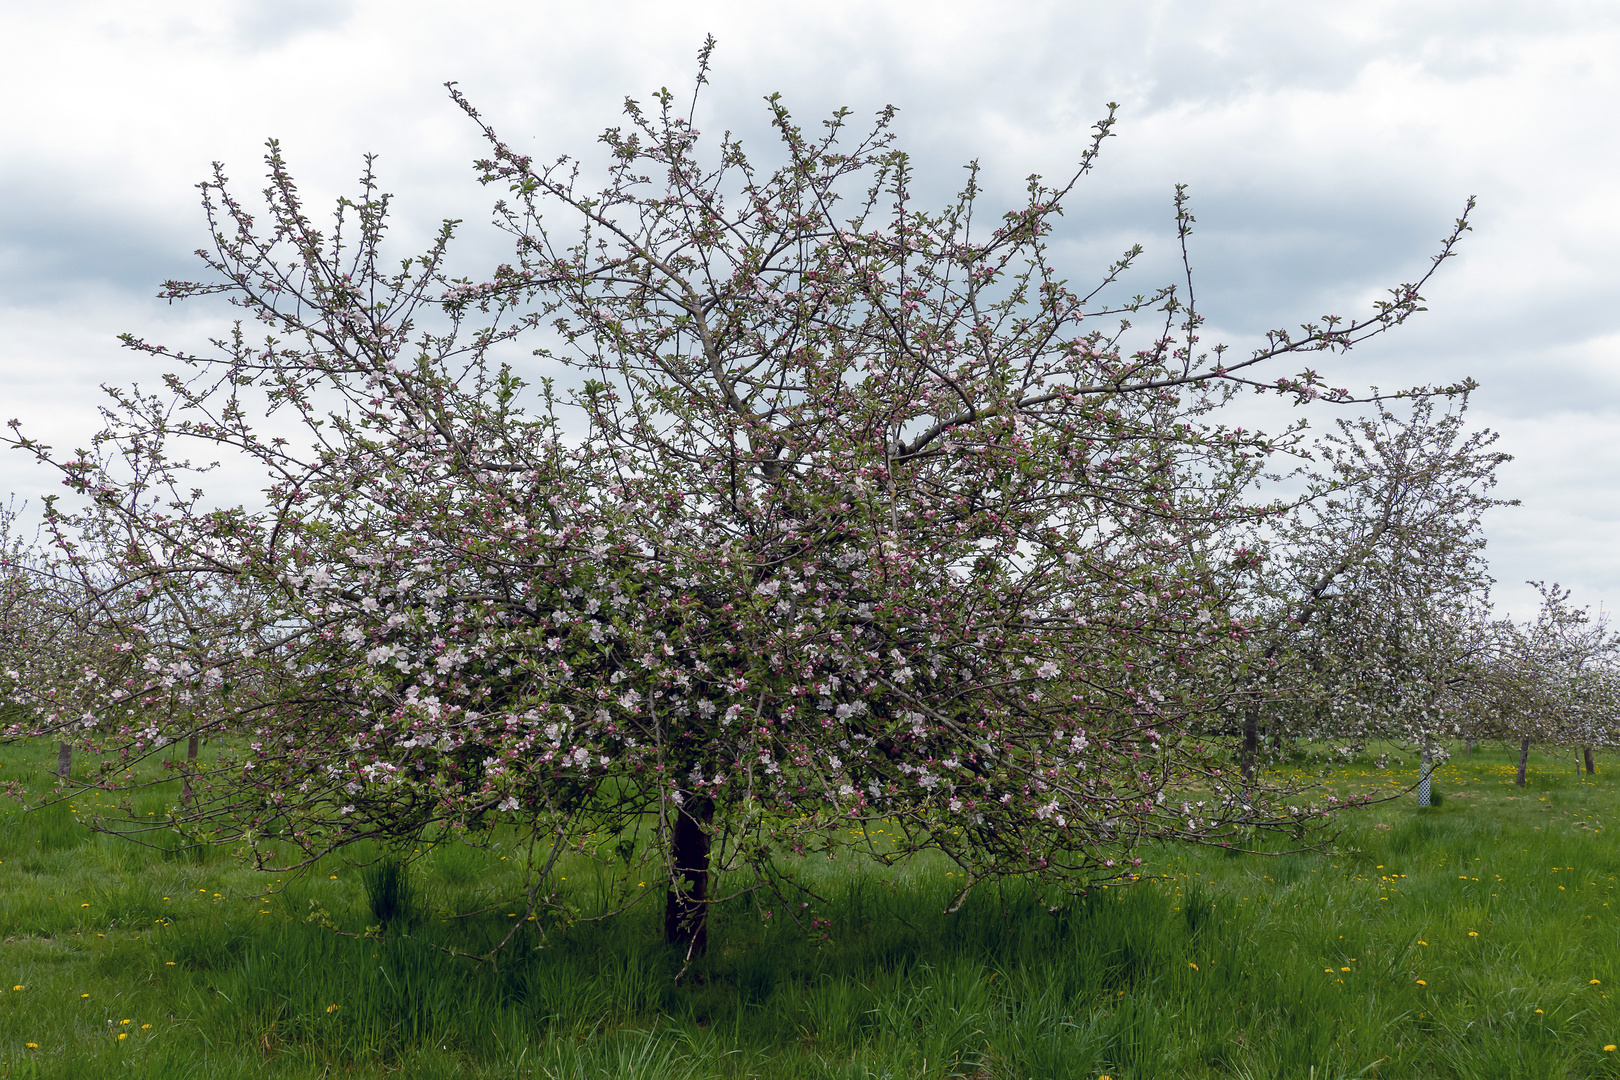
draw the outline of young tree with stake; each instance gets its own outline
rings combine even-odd
[[[1485,643],[1480,631],[1489,596],[1481,519],[1486,510],[1509,503],[1493,496],[1496,469],[1510,457],[1494,449],[1496,434],[1466,429],[1466,393],[1455,407],[1439,412],[1432,397],[1412,401],[1403,416],[1382,402],[1371,417],[1339,421],[1338,431],[1318,441],[1308,495],[1267,534],[1268,569],[1250,591],[1253,659],[1245,670],[1270,679],[1272,723],[1297,739],[1327,740],[1351,748],[1379,738],[1413,746],[1423,757],[1425,780],[1444,737],[1455,733],[1458,694],[1474,672]],[[1247,702],[1241,761],[1246,775],[1253,775],[1262,697]]]

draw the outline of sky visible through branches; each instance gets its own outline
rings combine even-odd
[[[6,413],[62,448],[94,431],[98,383],[154,381],[158,370],[117,349],[119,331],[183,341],[222,327],[223,311],[153,299],[161,280],[192,275],[203,232],[193,187],[219,159],[244,190],[257,187],[263,138],[279,136],[315,207],[349,185],[369,149],[396,201],[401,249],[415,249],[445,215],[469,221],[459,255],[473,274],[505,253],[470,167],[479,136],[441,90],[451,78],[540,160],[582,147],[617,116],[622,94],[685,86],[703,34],[719,38],[715,83],[696,122],[757,140],[770,117],[759,99],[779,89],[798,116],[815,117],[846,103],[864,117],[889,103],[937,203],[954,182],[954,166],[979,159],[987,187],[1013,201],[1027,172],[1064,175],[1109,101],[1121,102],[1118,132],[1055,237],[1059,261],[1086,275],[1138,240],[1147,247],[1140,289],[1169,279],[1175,262],[1173,184],[1188,183],[1199,222],[1192,249],[1207,338],[1242,347],[1301,312],[1354,311],[1425,258],[1470,195],[1480,197],[1474,232],[1427,293],[1431,310],[1353,361],[1358,382],[1394,386],[1476,377],[1473,420],[1502,432],[1502,495],[1525,502],[1488,522],[1498,607],[1529,618],[1539,599],[1525,579],[1560,580],[1584,603],[1614,602],[1620,580],[1608,557],[1608,524],[1620,510],[1620,474],[1609,434],[1616,397],[1614,226],[1600,211],[1619,154],[1595,109],[1616,95],[1612,57],[1620,23],[1611,5],[1571,3],[1549,6],[1370,3],[1319,14],[1274,4],[1016,5],[821,5],[786,15],[743,4],[633,5],[610,18],[559,5],[483,4],[471,18],[428,5],[258,3],[206,10],[167,1],[131,6],[92,1],[47,9],[15,6],[0,17],[6,39],[24,44],[0,78],[23,107],[0,121],[0,376]],[[0,488],[37,501],[57,480],[18,454],[0,457]]]

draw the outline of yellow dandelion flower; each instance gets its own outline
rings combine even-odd
[[[122,1032],[117,1035],[117,1038],[120,1042],[128,1037],[128,1033]]]
[[[22,991],[26,988],[23,984],[18,984],[13,987],[13,991]]]
[[[332,1004],[327,1007],[325,1011],[330,1014],[331,1013],[338,1010],[340,1006],[336,1004]]]
[[[24,1046],[28,1049],[39,1049],[39,1044],[31,1042],[27,1042]]]
[[[1416,985],[1423,986],[1427,985],[1426,981],[1421,979],[1416,979]]]
[[[1479,936],[1478,932],[1470,931],[1468,934],[1468,936],[1477,938]]]
[[[141,1030],[148,1030],[153,1026],[149,1023],[141,1025]]]
[[[1601,981],[1597,979],[1592,979],[1589,984],[1594,986],[1601,985]]]
[[[1193,970],[1199,970],[1196,963],[1189,962],[1189,967]]]

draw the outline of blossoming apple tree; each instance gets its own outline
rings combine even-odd
[[[1261,712],[1270,711],[1273,733],[1359,748],[1372,738],[1410,746],[1429,764],[1441,750],[1440,739],[1456,734],[1493,640],[1487,628],[1490,578],[1484,563],[1483,514],[1508,502],[1493,496],[1497,468],[1510,458],[1495,448],[1496,434],[1466,426],[1466,390],[1450,408],[1441,411],[1432,397],[1401,404],[1382,402],[1368,416],[1344,421],[1315,444],[1307,492],[1287,518],[1262,524],[1269,569],[1245,596],[1250,626],[1249,685],[1265,678],[1272,694],[1256,694],[1246,702],[1242,767],[1252,776]]]
[[[1529,582],[1540,592],[1542,603],[1535,617],[1520,624],[1503,619],[1496,625],[1495,646],[1484,690],[1468,720],[1470,736],[1517,741],[1519,750],[1518,785],[1525,785],[1530,744],[1536,742],[1579,748],[1587,773],[1595,772],[1592,748],[1614,746],[1620,739],[1620,637],[1609,629],[1606,613],[1573,604],[1570,590],[1555,583]]]
[[[12,441],[60,469],[82,503],[52,507],[58,536],[97,524],[106,538],[109,665],[88,685],[14,680],[56,729],[134,760],[203,730],[238,733],[217,766],[188,765],[194,793],[173,820],[277,859],[309,860],[365,837],[392,842],[511,826],[529,845],[529,911],[557,902],[554,868],[565,853],[622,867],[622,904],[640,901],[636,878],[662,880],[667,937],[694,953],[704,947],[708,906],[743,889],[797,890],[789,854],[852,844],[882,863],[941,849],[972,884],[1015,874],[1082,886],[1129,876],[1134,846],[1147,839],[1218,843],[1244,828],[1302,829],[1319,810],[1245,788],[1194,730],[1227,705],[1246,625],[1219,612],[1253,565],[1241,532],[1278,507],[1249,499],[1272,440],[1220,422],[1220,407],[1243,389],[1350,402],[1304,362],[1392,329],[1421,308],[1421,282],[1400,286],[1366,315],[1275,331],[1245,356],[1201,345],[1190,283],[1114,300],[1133,249],[1084,291],[1071,286],[1047,246],[1066,200],[1114,125],[1100,122],[1073,178],[1055,187],[1032,177],[1020,205],[993,213],[976,171],[942,210],[916,206],[912,161],[894,145],[892,110],[858,133],[841,111],[812,136],[770,98],[779,157],[768,169],[731,137],[706,141],[666,91],[603,137],[608,162],[595,188],[568,157],[543,166],[512,149],[452,90],[490,140],[481,170],[516,256],[482,281],[451,275],[449,222],[423,256],[392,263],[384,254],[388,203],[370,172],[322,228],[272,143],[262,219],[240,201],[221,170],[201,186],[210,227],[206,280],[167,284],[170,299],[225,296],[246,320],[202,352],[125,339],[175,368],[158,390],[117,392],[90,450],[64,456],[14,430]],[[258,467],[263,498],[234,507],[206,501],[185,445]],[[1174,203],[1183,244],[1193,221],[1180,191]]]

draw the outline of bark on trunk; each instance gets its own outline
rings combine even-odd
[[[1255,767],[1259,747],[1258,708],[1251,708],[1245,711],[1242,747],[1240,758],[1242,779],[1247,783],[1253,784],[1255,776]]]
[[[1472,738],[1465,740],[1465,757],[1470,757],[1474,748],[1474,741]]]
[[[1528,751],[1530,744],[1529,736],[1522,739],[1521,747],[1521,751],[1516,782],[1517,786],[1524,787],[1526,782],[1526,774]]]
[[[1588,745],[1583,748],[1585,771],[1587,775],[1595,775],[1595,768],[1594,757],[1592,747]]]
[[[191,771],[190,767],[197,757],[199,745],[199,736],[194,733],[189,738],[186,757],[187,767],[184,775],[181,796],[181,805],[189,805],[191,800]]]
[[[72,748],[66,741],[59,743],[56,773],[60,780],[68,780],[71,776]]]
[[[700,955],[706,950],[709,883],[710,836],[707,827],[712,820],[714,807],[712,800],[687,794],[675,815],[671,839],[671,863],[676,877],[666,895],[665,932],[667,943],[685,946],[688,959]]]

